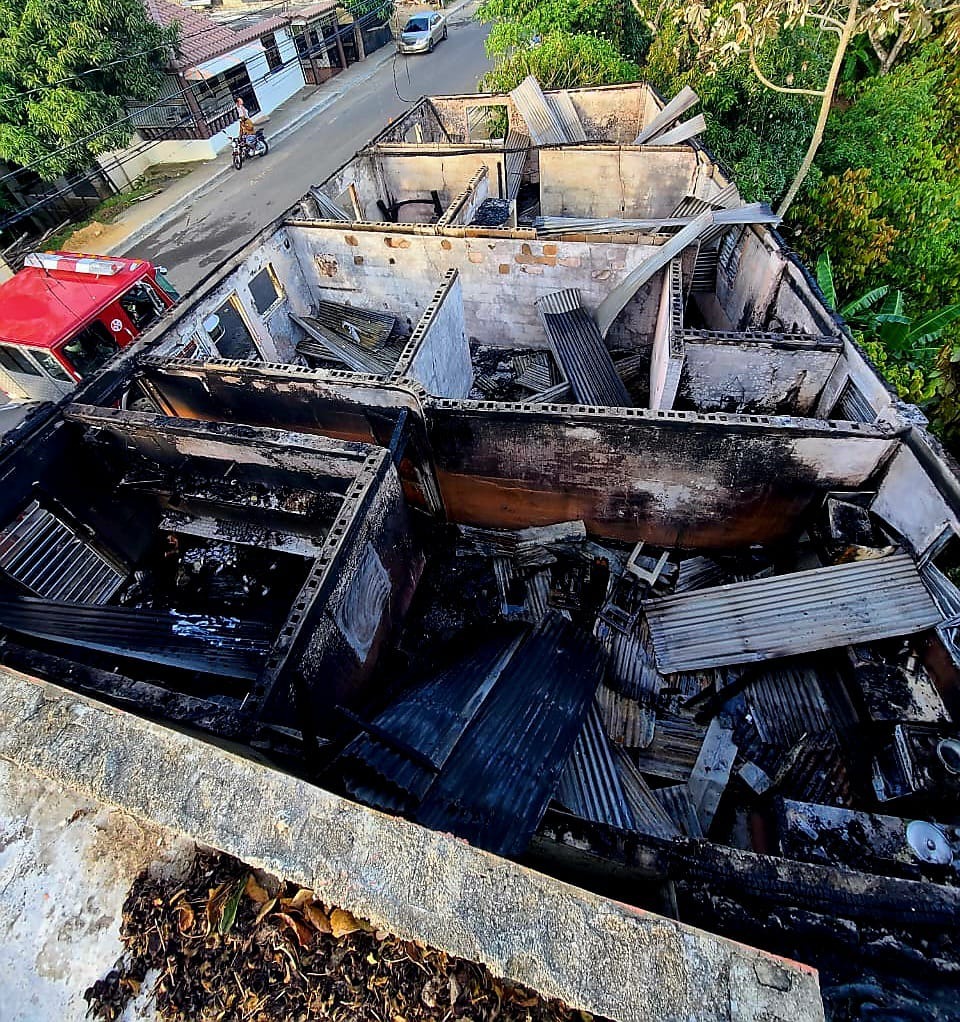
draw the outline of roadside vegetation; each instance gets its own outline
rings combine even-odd
[[[125,111],[129,100],[153,101],[161,90],[164,69],[180,35],[176,29],[162,28],[150,19],[142,0],[50,0],[30,4],[22,0],[0,0],[0,159],[15,166],[33,169],[42,180],[51,181],[68,172],[86,170],[98,155],[127,145],[135,129]]]
[[[667,98],[689,83],[699,93],[708,126],[704,142],[732,172],[746,201],[767,201],[785,217],[781,232],[809,266],[818,266],[821,285],[872,359],[904,398],[921,404],[941,434],[956,447],[960,441],[960,2],[945,0],[721,0],[709,4],[676,0],[632,0],[631,5],[602,0],[483,0],[477,17],[494,25],[486,47],[495,64],[482,86],[507,91],[532,72],[546,88],[647,80]]]

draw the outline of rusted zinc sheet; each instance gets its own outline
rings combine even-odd
[[[939,623],[941,615],[928,592],[910,555],[900,554],[878,559],[837,565],[710,588],[650,601],[645,606],[658,667],[663,674],[708,667],[759,661],[920,632]]]
[[[542,297],[535,304],[555,356],[570,383],[577,401],[588,405],[622,407],[631,407],[633,403],[593,320],[582,304],[580,291],[576,289],[565,289]]]

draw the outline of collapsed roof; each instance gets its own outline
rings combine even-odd
[[[955,918],[960,847],[956,551],[960,506],[957,472],[914,408],[901,404],[880,380],[777,233],[769,209],[741,203],[734,184],[697,141],[688,92],[666,106],[643,84],[545,93],[532,80],[510,95],[424,98],[215,272],[169,316],[6,454],[8,486],[0,498],[3,662],[159,718],[233,740],[338,792],[621,897],[617,883],[669,882],[680,915],[799,957],[847,947],[835,920],[891,937],[874,958],[902,963],[922,940],[936,962],[960,961],[947,921]],[[112,572],[94,596],[67,585],[70,567]],[[782,903],[802,906],[803,918],[777,929],[768,917]]]

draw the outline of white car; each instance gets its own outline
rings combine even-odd
[[[398,51],[403,54],[427,53],[432,52],[437,42],[447,39],[448,29],[444,18],[440,13],[422,12],[410,17],[402,31],[398,43]]]

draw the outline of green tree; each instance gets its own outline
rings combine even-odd
[[[614,84],[637,80],[640,66],[624,58],[607,40],[587,35],[571,35],[558,32],[546,35],[536,44],[515,48],[499,59],[491,70],[481,80],[481,87],[492,92],[506,92],[514,88],[528,75],[535,75],[543,88],[552,89],[593,85]]]
[[[960,167],[957,160],[959,126],[954,122],[960,102],[960,78],[953,56],[931,43],[886,76],[869,78],[854,88],[847,109],[835,111],[828,126],[818,164],[809,195],[798,204],[791,221],[797,249],[810,260],[826,247],[832,253],[839,289],[845,293],[858,286],[886,284],[903,291],[913,305],[924,311],[954,302],[960,291]]]
[[[495,59],[495,67],[482,79],[482,86],[492,91],[509,91],[532,73],[546,89],[617,83],[635,80],[639,73],[638,61],[645,55],[650,41],[650,32],[632,7],[614,0],[485,0],[477,10],[477,20],[493,25],[486,44],[488,54]]]
[[[677,24],[667,23],[653,42],[640,76],[655,85],[664,96],[674,95],[686,84],[696,89],[707,121],[706,145],[731,171],[745,200],[774,202],[783,194],[801,161],[816,120],[816,112],[806,98],[768,91],[752,73],[745,59],[721,65],[712,75],[704,75],[689,37]],[[821,70],[830,64],[819,34],[807,29],[783,34],[766,48],[758,59],[768,77],[786,74],[795,64]]]
[[[883,47],[891,39],[895,40],[880,58],[884,66],[890,66],[906,45],[938,30],[953,48],[960,43],[960,3],[953,0],[712,0],[663,0],[658,21],[670,20],[683,25],[698,62],[706,74],[715,74],[720,68],[746,60],[748,68],[765,88],[782,95],[809,97],[816,101],[817,117],[804,157],[777,210],[782,216],[789,208],[810,171],[820,147],[852,40],[865,35],[875,47]],[[825,75],[815,74],[801,63],[777,82],[765,73],[760,57],[765,49],[785,32],[805,29],[810,26],[830,40],[831,59]],[[641,13],[647,0],[632,0]]]
[[[917,317],[907,311],[903,293],[886,285],[874,288],[845,303],[838,300],[829,252],[823,252],[817,261],[817,280],[828,302],[843,317],[854,336],[881,371],[905,398],[918,402],[928,400],[934,394],[938,377],[934,372],[939,350],[937,342],[950,325],[960,320],[960,304],[945,306]]]
[[[0,0],[0,158],[21,166],[33,166],[39,175],[49,181],[66,172],[86,168],[96,155],[126,145],[134,131],[125,110],[128,100],[152,101],[159,93],[164,68],[179,35],[177,28],[162,28],[150,19],[141,0]]]
[[[487,41],[487,51],[491,56],[500,57],[539,38],[560,33],[569,36],[591,36],[605,40],[625,59],[638,62],[644,59],[651,40],[651,32],[632,6],[617,0],[483,0],[477,11],[477,20],[494,24]]]

